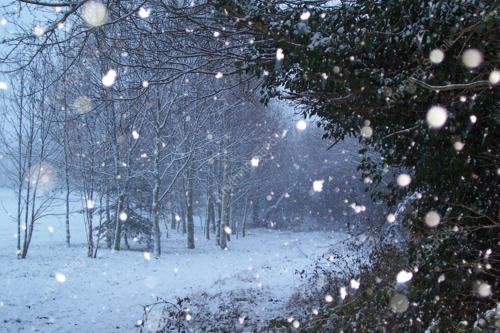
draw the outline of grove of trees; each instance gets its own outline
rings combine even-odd
[[[234,233],[245,232],[245,221],[259,226],[298,226],[305,215],[323,222],[350,205],[362,202],[373,223],[384,227],[399,202],[413,197],[402,221],[409,237],[402,255],[407,269],[414,272],[410,285],[404,290],[386,289],[408,303],[402,312],[397,307],[385,317],[370,318],[369,302],[359,305],[360,319],[343,322],[343,329],[421,331],[431,328],[440,331],[455,331],[498,303],[500,203],[500,108],[499,101],[500,4],[485,0],[445,0],[422,2],[408,0],[310,1],[262,0],[142,1],[52,1],[22,0],[1,7],[4,17],[19,18],[12,33],[3,38],[1,56],[4,70],[12,73],[5,114],[10,128],[4,131],[8,144],[9,170],[14,170],[19,201],[17,218],[19,256],[26,257],[34,224],[52,198],[41,187],[51,187],[56,170],[62,171],[66,192],[78,191],[83,197],[89,256],[96,257],[100,238],[117,251],[132,238],[142,238],[158,258],[161,254],[162,220],[186,233],[187,248],[194,248],[194,215],[204,216],[205,237],[212,237],[224,249]],[[290,121],[283,113],[283,105],[294,107],[323,130],[326,149],[322,149],[316,129],[304,148],[300,130],[284,131]],[[353,214],[349,211],[336,222],[344,228],[364,228],[368,221],[352,227]],[[367,185],[369,193],[353,199],[348,195]],[[327,317],[336,311],[333,305],[322,308]],[[324,182],[324,187],[315,193],[313,182]],[[328,329],[328,320],[318,323],[317,329]],[[396,281],[385,281],[387,286],[394,286]]]

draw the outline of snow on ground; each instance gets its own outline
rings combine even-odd
[[[232,293],[247,289],[259,289],[264,298],[285,301],[300,283],[296,270],[311,269],[314,259],[322,255],[332,243],[336,243],[346,235],[323,232],[296,233],[261,229],[250,229],[246,238],[230,241],[228,251],[223,251],[216,247],[213,239],[209,241],[203,238],[200,230],[196,230],[196,250],[187,250],[185,237],[171,230],[169,240],[164,237],[163,256],[159,259],[147,260],[143,251],[126,251],[114,252],[101,248],[97,259],[86,258],[85,230],[82,217],[75,213],[72,217],[72,247],[68,249],[65,244],[64,216],[50,216],[38,224],[27,259],[23,260],[16,259],[16,225],[7,213],[15,213],[15,195],[7,189],[0,190],[0,322],[0,332],[36,331],[46,332],[136,332],[135,323],[142,318],[143,306],[154,302],[157,296],[174,301],[176,297],[203,297],[208,294]],[[279,311],[280,303],[273,309],[267,307],[267,311]],[[62,202],[59,211],[64,211]]]

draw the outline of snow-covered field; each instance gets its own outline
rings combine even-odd
[[[14,195],[8,190],[0,188],[0,199],[4,209],[0,208],[0,332],[32,331],[47,332],[136,332],[135,323],[142,318],[143,306],[154,302],[157,296],[173,301],[178,297],[205,297],[199,294],[211,295],[248,289],[258,289],[264,297],[255,304],[256,309],[264,311],[277,311],[282,304],[274,302],[269,304],[258,304],[259,301],[271,299],[285,301],[293,293],[300,282],[295,270],[310,269],[315,259],[326,251],[328,246],[346,236],[321,232],[299,233],[251,229],[246,238],[230,241],[228,251],[223,251],[216,247],[214,240],[206,241],[198,230],[195,250],[187,250],[184,236],[171,231],[169,239],[164,238],[162,259],[148,259],[143,251],[126,251],[114,252],[101,248],[97,259],[86,258],[85,232],[82,218],[77,213],[72,216],[72,247],[68,249],[65,244],[64,216],[54,216],[40,222],[34,235],[27,260],[16,259],[16,225],[7,215],[15,212]]]

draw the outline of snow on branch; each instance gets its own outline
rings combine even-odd
[[[440,86],[431,85],[429,84],[412,77],[411,78],[410,76],[409,81],[418,85],[426,89],[436,91],[447,91],[451,90],[470,89],[488,86],[490,86],[490,85],[489,81],[484,80],[476,81],[468,83],[452,84]]]

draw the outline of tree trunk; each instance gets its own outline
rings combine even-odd
[[[229,217],[230,219],[229,213],[230,207],[229,203],[230,197],[230,167],[228,153],[227,151],[224,156],[223,168],[224,176],[224,185],[223,200],[222,205],[223,215],[222,224],[220,232],[220,245],[222,249],[227,249],[227,239],[228,234],[225,229],[229,226]]]
[[[153,205],[153,222],[154,252],[156,257],[159,258],[161,255],[161,237],[160,224],[159,197],[161,177],[160,172],[160,153],[161,146],[160,133],[157,129],[155,141],[156,146],[154,177]]]
[[[222,216],[222,200],[219,198],[218,202],[216,203],[217,207],[218,217],[217,215],[216,232],[216,241],[217,245],[220,245],[221,232]]]
[[[214,209],[213,196],[209,190],[208,196],[207,215],[206,227],[205,234],[206,232],[206,237],[209,241],[210,237],[210,225],[212,221],[215,228],[214,217],[215,217],[214,214],[215,214]]]
[[[259,200],[255,199],[253,201],[252,219],[252,221],[254,226],[258,226],[260,225],[259,216],[259,206],[258,201]]]
[[[195,249],[194,238],[194,231],[193,208],[193,197],[194,183],[195,167],[193,161],[188,171],[188,182],[187,205],[187,245],[188,249]]]
[[[175,218],[176,216],[174,212],[172,210],[171,215],[171,229],[174,230],[176,229],[176,218]]]
[[[70,189],[69,168],[68,162],[67,152],[65,152],[65,180],[66,190],[65,203],[66,213],[65,217],[66,231],[66,242],[68,247],[70,247],[71,242],[70,241],[71,236],[70,233]],[[66,137],[64,140],[66,141]]]
[[[122,233],[122,226],[121,222],[120,215],[123,210],[124,206],[124,195],[120,194],[118,198],[117,203],[115,215],[116,224],[115,228],[114,243],[113,248],[116,252],[120,250],[120,246]]]
[[[248,204],[248,200],[246,197],[245,202],[245,204],[243,217],[242,224],[242,237],[245,237],[246,235],[246,222],[247,212]]]
[[[112,243],[111,217],[110,208],[110,191],[109,187],[106,187],[106,238],[106,244],[108,249],[111,249]]]

